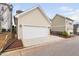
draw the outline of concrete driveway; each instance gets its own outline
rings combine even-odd
[[[46,44],[52,42],[53,43],[54,42],[58,42],[62,40],[64,40],[64,38],[56,36],[50,35],[46,37],[35,38],[33,39],[24,39],[27,41],[24,41],[24,45],[28,46],[27,47],[31,46],[40,45]]]
[[[1,55],[6,55],[10,56],[11,55],[16,55],[14,56],[18,55],[23,56],[21,55],[26,56],[79,56],[79,36],[74,36],[76,37],[69,38],[66,40],[55,42],[56,43],[51,42],[45,45],[37,46],[38,47],[26,48],[14,51],[4,53]],[[52,39],[53,39],[53,38],[52,37]],[[55,38],[54,37],[54,39],[55,39]],[[68,41],[68,39],[69,39],[69,40]],[[72,39],[72,40],[71,41],[71,39]]]

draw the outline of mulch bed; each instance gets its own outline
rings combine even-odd
[[[70,38],[74,36],[68,36],[66,37],[62,35],[58,34],[50,34],[53,35],[65,38]]]
[[[5,51],[6,53],[6,51],[10,51],[18,49],[23,48],[23,45],[21,40],[16,39],[10,46],[9,45]]]

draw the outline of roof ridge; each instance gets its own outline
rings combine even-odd
[[[55,14],[58,16],[65,18],[69,20],[73,21],[75,21],[70,18],[65,16],[59,15],[61,14]]]
[[[34,9],[38,8],[40,6],[35,6],[33,7],[25,10],[21,13],[16,15],[15,16],[19,15],[23,13],[29,12]]]

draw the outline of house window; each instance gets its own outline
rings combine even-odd
[[[4,11],[4,7],[3,8],[2,6],[1,11]]]
[[[72,23],[68,23],[71,25],[72,25]]]

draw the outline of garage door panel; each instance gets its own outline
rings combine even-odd
[[[23,26],[23,39],[30,39],[35,38],[48,36],[49,32],[49,29],[45,27],[31,27]]]

